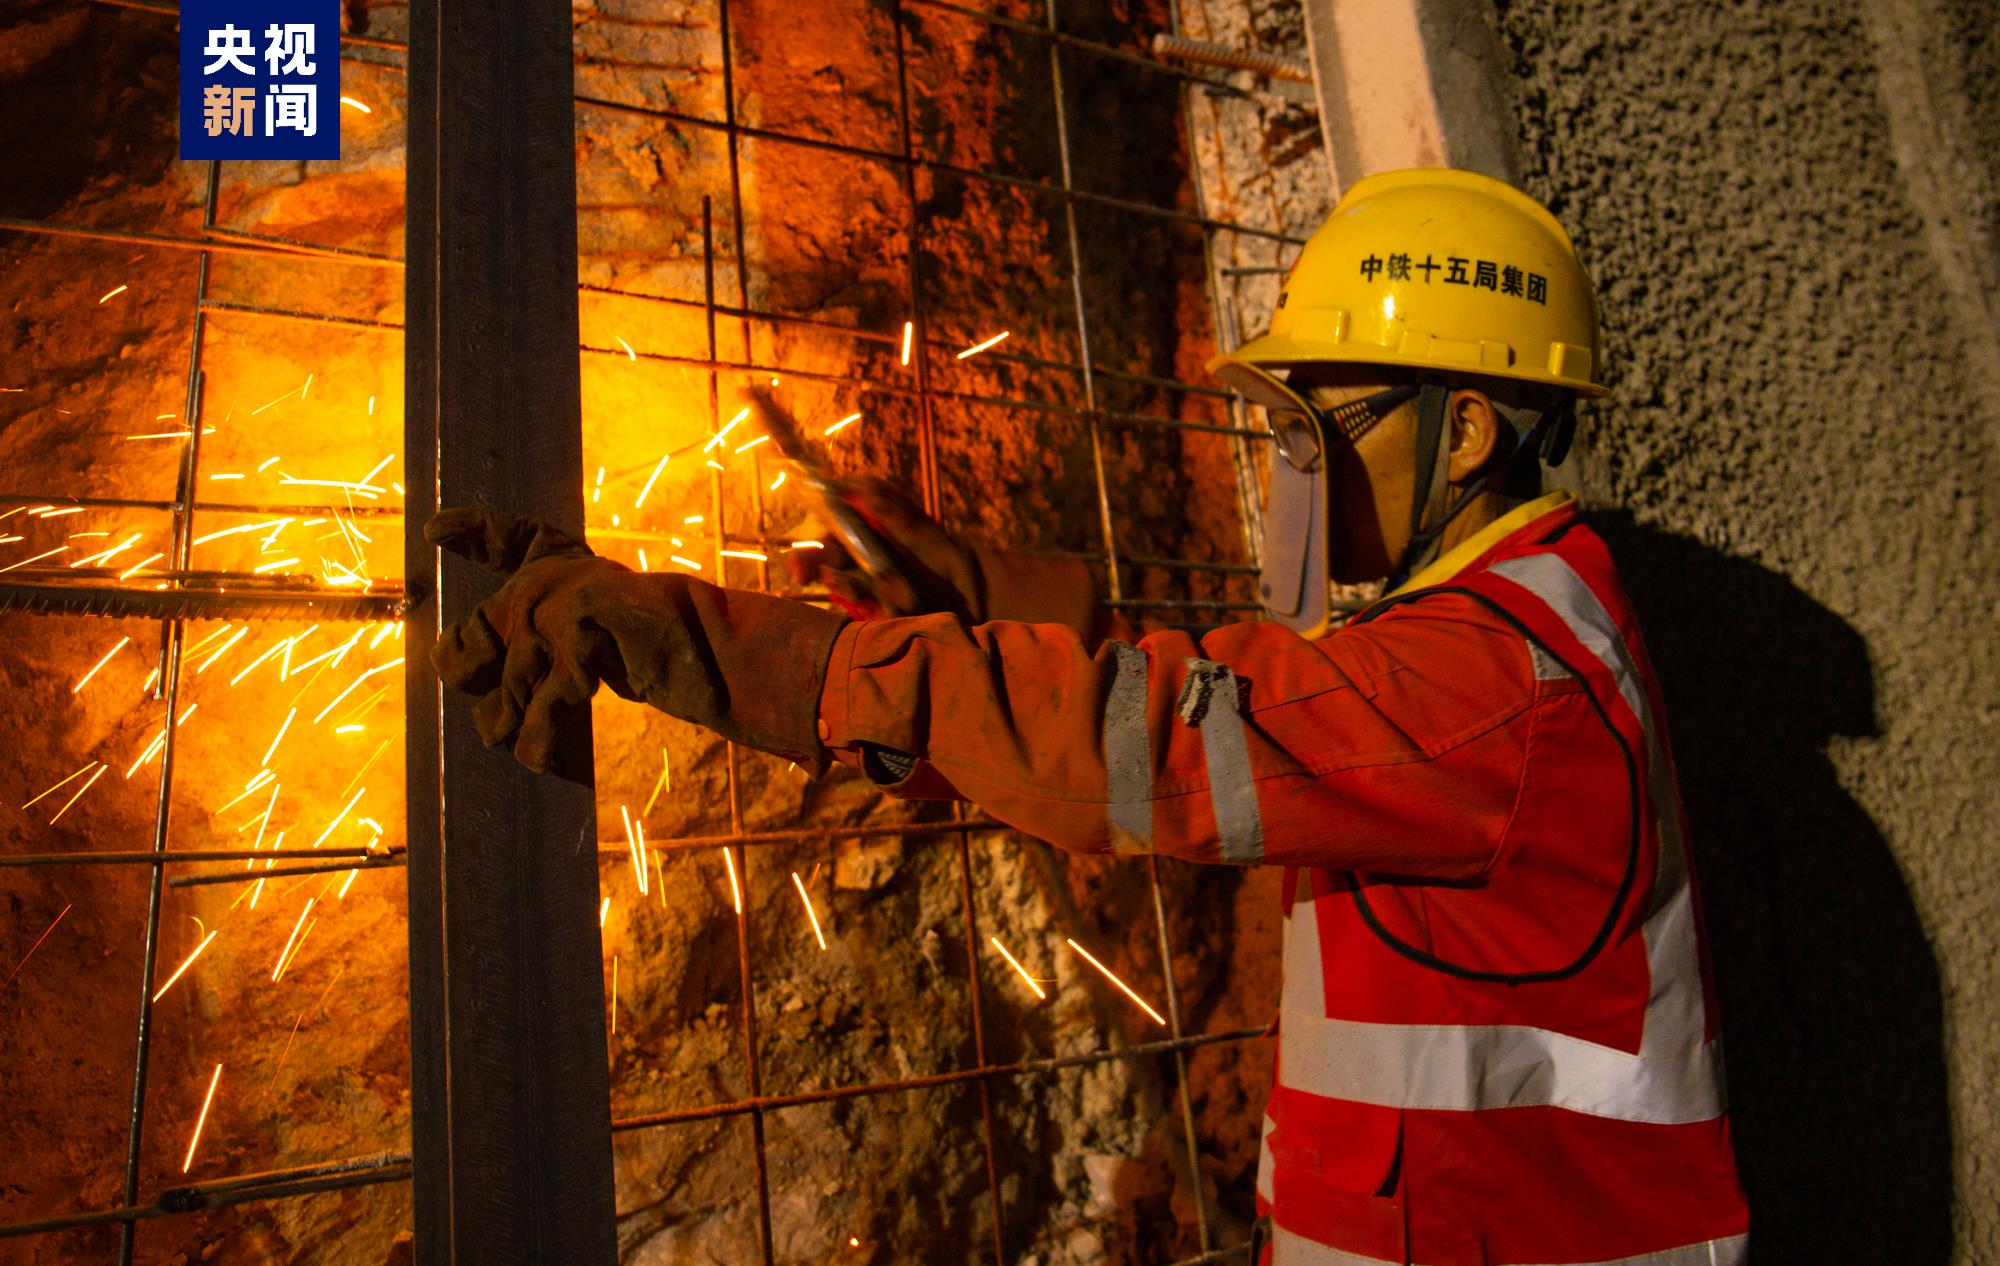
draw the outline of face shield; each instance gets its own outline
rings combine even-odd
[[[1331,443],[1352,443],[1384,417],[1420,392],[1415,385],[1394,387],[1323,411],[1270,373],[1239,362],[1224,361],[1212,369],[1220,380],[1263,411],[1274,447],[1264,505],[1260,599],[1272,620],[1310,639],[1326,633],[1330,620],[1329,498],[1330,492],[1327,446]]]

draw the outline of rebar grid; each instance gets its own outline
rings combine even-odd
[[[151,844],[147,850],[11,855],[0,859],[0,869],[138,865],[149,868],[129,1108],[118,1207],[0,1226],[0,1239],[115,1223],[119,1228],[118,1266],[131,1266],[139,1221],[259,1200],[296,1197],[408,1178],[407,1154],[327,1162],[168,1188],[144,1205],[137,1195],[144,1148],[163,890],[233,880],[240,872],[166,879],[167,866],[272,859],[272,853],[236,849],[168,850],[179,753],[187,622],[204,619],[368,622],[399,619],[404,609],[400,583],[358,591],[323,585],[315,579],[192,568],[195,517],[206,514],[305,516],[341,512],[361,517],[401,517],[400,507],[254,504],[199,499],[206,381],[204,360],[208,313],[232,308],[209,298],[211,254],[252,254],[269,260],[311,252],[347,263],[380,263],[360,253],[293,243],[233,242],[216,221],[222,178],[221,161],[205,163],[201,238],[175,239],[163,235],[77,231],[19,221],[0,221],[0,225],[41,234],[172,248],[191,242],[197,254],[182,416],[186,423],[172,500],[0,492],[0,506],[39,503],[100,509],[136,509],[166,513],[171,524],[166,566],[136,582],[119,580],[115,568],[20,568],[0,579],[0,609],[59,615],[93,615],[161,620],[157,682],[151,697],[165,705]],[[403,866],[401,853],[335,846],[317,850],[328,861],[261,870],[252,879]]]
[[[899,155],[742,126],[735,120],[728,0],[717,0],[725,103],[720,123],[672,111],[627,106],[579,96],[579,105],[641,114],[665,123],[714,129],[724,133],[735,222],[737,305],[727,311],[715,299],[712,203],[703,197],[704,289],[707,359],[656,354],[650,358],[707,371],[711,430],[722,427],[717,376],[781,373],[789,377],[846,384],[912,399],[916,406],[919,484],[924,511],[936,518],[942,509],[934,404],[940,400],[1047,409],[1083,419],[1089,431],[1100,530],[1108,606],[1257,610],[1256,604],[1130,601],[1125,596],[1117,531],[1105,470],[1102,430],[1106,424],[1175,425],[1230,435],[1239,513],[1246,493],[1254,501],[1255,473],[1245,439],[1263,434],[1240,424],[1213,427],[1107,412],[1098,401],[1075,206],[1104,201],[1200,227],[1211,295],[1218,293],[1211,250],[1214,233],[1242,229],[1211,219],[1083,193],[1074,188],[1062,51],[1096,46],[1063,35],[1052,0],[1046,6],[1047,27],[1020,24],[929,0],[896,0],[891,9],[897,75]],[[939,388],[931,382],[928,355],[913,356],[914,390],[843,373],[758,364],[749,357],[749,319],[774,319],[748,304],[738,143],[743,138],[783,140],[860,159],[895,162],[907,207],[908,309],[914,346],[932,349],[919,269],[925,223],[914,177],[920,167],[1059,195],[1070,267],[1078,354],[1074,363],[1010,357],[1077,377],[1083,389],[1083,407],[1052,401],[1022,401]],[[1005,827],[953,805],[953,821],[756,832],[744,831],[739,801],[737,749],[726,744],[729,834],[658,840],[662,849],[677,852],[720,846],[732,871],[746,875],[744,847],[878,835],[955,834],[974,1067],[940,1073],[773,1096],[761,1093],[756,994],[750,968],[748,906],[738,905],[735,922],[748,1095],[731,1101],[615,1119],[612,1129],[621,1132],[747,1116],[751,1124],[761,1261],[774,1265],[765,1114],[788,1107],[970,1084],[977,1085],[996,1265],[1007,1261],[1007,1222],[993,1104],[993,1080],[1009,1074],[1170,1055],[1175,1065],[1184,1147],[1184,1176],[1195,1204],[1199,1254],[1175,1266],[1230,1260],[1247,1252],[1247,1244],[1217,1248],[1201,1179],[1200,1152],[1185,1056],[1192,1047],[1258,1038],[1259,1029],[1190,1037],[1183,1028],[1157,856],[1147,858],[1147,883],[1158,940],[1170,1038],[1079,1057],[994,1066],[987,1055],[970,848],[971,832]],[[915,153],[905,35],[907,4],[944,9],[1047,38],[1062,177],[1059,187],[923,160]],[[746,354],[740,362],[721,358],[715,330],[717,316],[738,317]],[[722,471],[711,472],[711,512],[722,525]],[[1213,389],[1152,379],[1166,388],[1219,396]],[[585,354],[633,355],[628,349],[584,347]],[[863,339],[882,337],[833,327],[832,331]],[[760,496],[755,536],[765,536]],[[1254,572],[1254,566],[1224,565],[1230,573]],[[620,857],[621,849],[604,848],[600,857]],[[1247,518],[1243,524],[1246,543],[1255,536]],[[825,327],[805,318],[776,318]]]
[[[1229,426],[1102,410],[1094,384],[1100,376],[1198,396],[1229,399],[1213,387],[1122,373],[1091,361],[1075,206],[1092,203],[1200,229],[1218,331],[1228,326],[1213,251],[1217,234],[1238,233],[1295,246],[1288,235],[1075,189],[1061,54],[1066,50],[1108,57],[1164,73],[1191,87],[1234,93],[1234,87],[1143,55],[1061,32],[1053,0],[1045,8],[1046,25],[1026,23],[936,0],[897,0],[893,7],[901,152],[890,153],[745,125],[736,120],[728,0],[717,0],[725,107],[721,121],[581,96],[579,107],[646,115],[662,123],[718,131],[727,139],[738,302],[719,303],[715,291],[712,212],[703,198],[706,358],[639,352],[639,357],[708,371],[712,427],[720,425],[718,377],[781,373],[909,398],[917,405],[920,476],[925,510],[941,510],[934,405],[938,400],[1055,412],[1083,420],[1089,429],[1103,552],[1077,555],[1105,565],[1109,606],[1165,610],[1254,611],[1256,603],[1126,599],[1120,563],[1244,574],[1255,571],[1255,477],[1249,442],[1266,434],[1244,424],[1232,399]],[[941,347],[928,338],[917,264],[924,226],[914,178],[919,169],[1055,197],[1062,203],[1080,357],[1073,363],[1003,353],[995,358],[1074,376],[1083,386],[1084,405],[983,395],[933,386],[924,354],[915,356],[916,387],[755,362],[750,349],[750,322],[802,325],[862,341],[886,337],[796,315],[758,311],[748,303],[738,145],[745,138],[797,145],[897,166],[909,208],[909,309],[919,349]],[[1215,1247],[1202,1183],[1185,1052],[1201,1046],[1255,1039],[1260,1029],[1192,1036],[1183,1032],[1157,857],[1146,863],[1170,1021],[1170,1039],[1085,1055],[993,1065],[985,1049],[970,853],[971,832],[1006,828],[955,806],[954,820],[769,831],[744,830],[737,786],[737,751],[728,745],[729,834],[658,840],[673,853],[721,846],[740,867],[747,846],[882,835],[956,834],[975,1066],[939,1074],[772,1096],[762,1094],[747,910],[736,917],[749,1095],[729,1102],[619,1119],[612,1127],[621,1132],[739,1116],[750,1117],[756,1167],[761,1255],[767,1266],[773,1258],[763,1116],[789,1107],[971,1083],[979,1085],[996,1262],[1005,1262],[1005,1223],[991,1093],[994,1080],[1111,1061],[1173,1056],[1184,1129],[1186,1175],[1196,1204],[1200,1254],[1175,1266],[1233,1259],[1248,1246]],[[905,35],[908,8],[931,8],[1043,38],[1048,43],[1062,177],[1059,185],[939,162],[914,152]],[[1229,435],[1250,566],[1120,556],[1105,474],[1102,431],[1107,426]],[[164,853],[174,733],[171,709],[152,852],[17,857],[8,864],[148,864],[153,871],[123,1205],[119,1208],[0,1228],[0,1238],[109,1222],[121,1223],[120,1266],[130,1262],[136,1221],[205,1207],[408,1179],[407,1157],[399,1154],[232,1178],[166,1191],[150,1205],[138,1205],[136,1186],[161,883],[166,863],[247,858],[240,852]],[[401,267],[400,259],[218,228],[213,221],[220,164],[211,164],[202,237],[191,238],[0,219],[0,228],[200,252],[186,416],[198,420],[202,321],[206,312],[400,332],[395,323],[210,300],[205,288],[210,253],[314,257],[365,267]],[[182,487],[174,502],[57,498],[67,503],[170,510],[176,515],[177,566],[168,583],[199,605],[205,597],[186,570],[187,521],[197,512],[269,513],[305,508],[195,501],[192,488],[201,428],[196,420],[184,454]],[[727,544],[768,540],[759,497],[755,534],[725,532],[722,475],[710,476],[718,574]],[[163,622],[162,685],[170,699],[177,686],[182,618]],[[736,318],[743,335],[743,356],[725,360],[716,341],[716,317]],[[585,291],[686,307],[694,301],[583,285]],[[136,0],[91,2],[168,16],[177,10]],[[344,44],[402,52],[399,41],[345,37]],[[181,877],[173,886],[232,881],[234,873]],[[397,866],[404,860],[395,855],[367,859],[368,866]],[[585,347],[582,354],[629,355],[625,349]],[[374,506],[362,513],[398,518],[397,507]],[[46,499],[6,493],[0,503]]]

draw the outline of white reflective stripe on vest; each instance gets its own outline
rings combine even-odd
[[[1553,1106],[1598,1116],[1649,1123],[1683,1123],[1713,1119],[1725,1109],[1718,1047],[1704,1040],[1705,1012],[1677,796],[1637,667],[1603,606],[1569,564],[1549,553],[1497,563],[1491,571],[1527,589],[1545,604],[1606,667],[1643,730],[1646,784],[1655,810],[1659,857],[1643,932],[1651,982],[1637,1054],[1530,1026],[1382,1024],[1327,1019],[1317,904],[1306,887],[1286,918],[1279,1072],[1283,1086],[1326,1097],[1412,1109],[1476,1110],[1528,1106]]]
[[[1288,1010],[1281,1015],[1279,1068],[1284,1086],[1331,1098],[1407,1109],[1460,1111],[1548,1105],[1600,1117],[1658,1124],[1679,1124],[1713,1119],[1723,1108],[1713,1046],[1695,1047],[1675,1057],[1646,1057],[1546,1029],[1508,1025],[1396,1025],[1332,1019]]]
[[[1650,906],[1643,927],[1651,985],[1641,1040],[1641,1055],[1677,1059],[1703,1044],[1707,1018],[1698,956],[1692,894],[1688,881],[1685,839],[1675,784],[1638,668],[1608,612],[1580,576],[1559,555],[1540,553],[1500,562],[1491,571],[1527,589],[1548,606],[1613,677],[1644,732],[1644,775],[1653,808],[1659,846]]]
[[[1276,1124],[1267,1112],[1262,1121],[1256,1183],[1256,1192],[1268,1206],[1275,1203],[1272,1184],[1275,1165],[1270,1148],[1270,1139]]]
[[[1152,743],[1145,713],[1148,694],[1148,658],[1144,651],[1118,640],[1107,642],[1116,665],[1105,709],[1102,738],[1107,770],[1107,816],[1111,843],[1118,852],[1144,852],[1153,850]]]
[[[1633,1256],[1582,1262],[1493,1263],[1493,1266],[1742,1266],[1748,1259],[1748,1236],[1740,1235],[1721,1239],[1704,1241]],[[1272,1230],[1273,1266],[1408,1266],[1404,1262],[1361,1255],[1324,1245],[1275,1225]]]
[[[1221,862],[1252,866],[1262,863],[1264,850],[1260,807],[1250,764],[1240,688],[1236,677],[1226,665],[1190,657],[1187,661],[1190,689],[1200,696],[1196,705],[1199,715],[1192,723],[1199,726]]]

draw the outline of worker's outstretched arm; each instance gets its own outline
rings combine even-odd
[[[1467,601],[1441,596],[1417,614],[1398,613],[1313,644],[1269,623],[1232,625],[1197,640],[1183,632],[1157,632],[1134,645],[1112,640],[1092,646],[1069,627],[1000,621],[971,626],[946,615],[849,624],[834,642],[821,702],[821,738],[834,752],[905,795],[963,797],[1024,831],[1078,852],[1154,851],[1199,861],[1290,864],[1442,877],[1472,877],[1489,866],[1505,835],[1506,814],[1523,776],[1536,684],[1526,645]]]

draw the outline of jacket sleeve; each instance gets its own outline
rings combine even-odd
[[[1090,644],[1072,627],[999,621],[970,626],[946,615],[849,624],[834,644],[820,703],[821,738],[839,759],[865,767],[899,795],[965,798],[1017,828],[1076,852],[1155,851],[1196,861],[1282,864],[1448,878],[1478,876],[1499,850],[1522,780],[1537,682],[1525,644],[1466,599],[1443,595],[1313,643],[1269,622],[1231,625],[1197,639],[1180,630]]]

